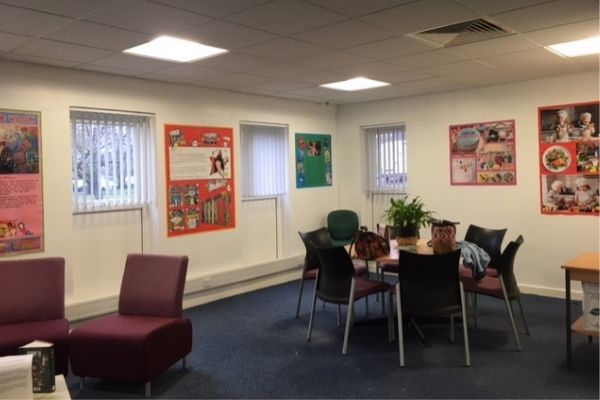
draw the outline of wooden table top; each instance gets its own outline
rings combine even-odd
[[[573,259],[569,260],[560,267],[566,269],[575,270],[596,271],[596,272],[600,271],[600,252],[587,252],[581,254]]]

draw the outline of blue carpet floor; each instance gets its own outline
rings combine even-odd
[[[429,344],[424,348],[413,333],[406,336],[406,368],[398,367],[398,342],[388,343],[386,325],[364,322],[365,318],[372,320],[381,316],[380,304],[371,299],[369,316],[365,316],[364,300],[359,303],[356,310],[357,325],[351,330],[348,355],[342,356],[343,327],[336,327],[335,306],[317,307],[312,341],[306,340],[312,284],[305,293],[300,319],[294,318],[298,282],[292,282],[185,310],[185,315],[193,321],[194,342],[186,370],[181,368],[181,363],[175,365],[152,383],[152,397],[167,399],[386,399],[422,398],[599,399],[599,354],[597,337],[590,345],[585,337],[573,337],[573,368],[567,369],[565,359],[564,300],[525,295],[521,298],[532,335],[526,336],[518,319],[523,351],[517,352],[503,302],[479,296],[479,325],[469,329],[472,367],[465,367],[461,324],[456,325],[456,343],[449,343],[447,323],[423,323],[421,327]],[[70,375],[67,380],[72,399],[98,399],[143,398],[143,385],[139,385],[88,378],[84,389],[80,391],[77,378]],[[576,315],[580,312],[581,303],[574,303],[573,310]]]

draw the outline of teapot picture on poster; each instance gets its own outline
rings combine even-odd
[[[598,216],[600,211],[599,202],[599,147],[600,141],[598,129],[599,101],[586,103],[568,104],[542,107],[538,108],[539,116],[539,159],[541,198],[541,214],[586,215]]]

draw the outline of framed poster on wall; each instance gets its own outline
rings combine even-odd
[[[516,170],[515,123],[514,119],[498,121],[482,122],[457,125],[450,125],[449,130],[450,154],[450,179],[452,185],[516,185]]]
[[[173,236],[231,228],[235,227],[235,210],[233,156],[233,128],[189,126],[165,124],[166,185],[167,199],[167,228],[168,236]]]
[[[301,188],[327,186],[332,186],[331,135],[323,134],[295,133],[295,140],[296,168],[296,187]]]
[[[43,217],[43,196],[41,158],[41,114],[37,112],[8,110],[0,110],[0,256],[12,255],[22,253],[43,251],[44,238]]]
[[[546,214],[583,215],[599,216],[599,203],[599,147],[600,141],[598,129],[600,101],[591,102],[538,107],[539,127],[539,156],[541,213]]]

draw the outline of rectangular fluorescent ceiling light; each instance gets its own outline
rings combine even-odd
[[[123,52],[135,55],[164,60],[180,62],[190,62],[215,56],[230,52],[224,49],[213,47],[190,41],[167,36],[161,36],[149,42],[123,51]]]
[[[336,90],[349,91],[355,91],[362,90],[384,86],[390,85],[389,83],[373,80],[367,78],[361,77],[357,77],[349,80],[336,82],[325,84],[319,85],[322,87],[328,88]]]
[[[561,43],[548,46],[555,51],[565,56],[570,57],[574,57],[595,54],[600,54],[600,36],[596,36],[587,39]]]

